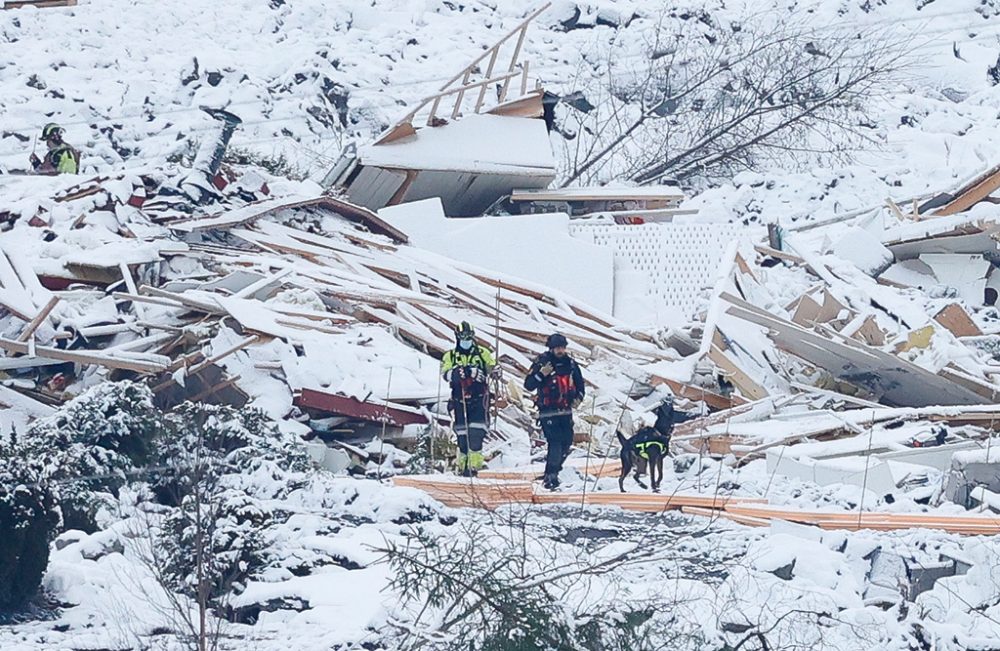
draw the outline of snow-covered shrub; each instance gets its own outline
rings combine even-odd
[[[236,409],[227,406],[184,403],[167,417],[167,430],[156,451],[159,465],[166,468],[149,481],[160,503],[175,506],[181,504],[197,481],[205,480],[216,484],[222,475],[263,473],[279,481],[285,472],[302,472],[309,468],[308,454],[294,439],[281,433],[271,419],[262,410],[250,408]]]
[[[55,498],[44,482],[41,466],[26,459],[20,450],[10,446],[0,447],[0,611],[18,607],[33,596],[37,590],[48,562],[50,542],[54,539],[60,518]]]
[[[274,514],[270,508],[240,490],[213,487],[210,492],[197,499],[193,492],[185,497],[180,507],[167,517],[163,525],[162,548],[166,558],[165,575],[172,589],[194,596],[198,590],[198,564],[200,560],[206,599],[213,602],[234,590],[239,592],[248,577],[268,562],[265,529],[274,522]]]
[[[25,446],[40,450],[57,448],[68,452],[70,448],[85,454],[73,455],[74,465],[59,468],[65,476],[94,474],[110,467],[143,466],[149,461],[156,439],[162,430],[162,415],[153,403],[153,393],[145,385],[124,381],[98,385],[63,406],[53,415],[34,423],[24,440]]]
[[[162,525],[157,546],[164,555],[165,577],[171,589],[182,591],[215,603],[233,591],[239,591],[245,580],[267,564],[267,529],[288,515],[275,513],[261,500],[277,498],[294,489],[299,482],[298,474],[309,468],[308,456],[292,437],[281,433],[264,412],[254,409],[235,409],[225,406],[184,403],[166,418],[167,427],[156,452],[160,465],[168,468],[150,479],[150,485],[159,502],[175,508]]]
[[[42,464],[42,474],[45,479],[60,481],[59,499],[65,526],[94,532],[93,514],[100,502],[100,494],[116,494],[133,471],[148,464],[163,429],[163,416],[153,403],[153,394],[145,385],[128,382],[100,384],[64,405],[53,415],[35,422],[28,430],[19,446],[25,456]]]

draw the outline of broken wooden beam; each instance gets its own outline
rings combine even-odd
[[[21,256],[5,250],[0,250],[0,305],[19,318],[27,322],[31,321],[38,311],[51,297],[50,292],[43,287],[28,261]]]
[[[733,407],[749,403],[747,399],[737,395],[725,396],[700,387],[688,384],[651,374],[648,381],[653,387],[664,384],[669,388],[673,394],[693,401],[701,401],[713,409],[720,410],[727,410]]]
[[[162,357],[155,355],[147,355],[145,359],[133,358],[124,358],[107,354],[100,351],[90,351],[76,350],[70,351],[44,346],[32,346],[28,343],[0,338],[0,349],[12,354],[28,355],[32,352],[39,357],[45,360],[56,360],[130,371],[141,373],[154,373],[161,372],[167,369],[169,365],[169,358],[156,359]]]
[[[139,288],[140,294],[177,302],[191,310],[198,311],[214,315],[222,315],[226,313],[215,301],[211,302],[195,298],[184,293],[167,291],[150,285],[143,285]]]
[[[376,423],[383,423],[394,426],[402,426],[410,424],[427,424],[428,420],[425,414],[417,409],[384,401],[377,403],[360,400],[356,398],[303,387],[295,396],[293,403],[297,406]]]
[[[755,245],[754,248],[757,253],[763,256],[772,257],[798,265],[808,266],[808,263],[801,257],[791,253],[772,248],[772,247],[764,245]]]
[[[196,404],[202,402],[214,394],[221,390],[235,385],[241,379],[241,375],[235,375],[221,381],[215,385],[209,386],[200,392],[188,398],[188,401]]]
[[[238,342],[232,346],[217,354],[207,358],[203,361],[191,367],[187,372],[193,374],[207,367],[220,361],[226,357],[239,351],[259,341],[260,337],[257,335],[253,335]]]
[[[601,492],[580,493],[538,492],[530,481],[486,478],[464,478],[447,475],[406,475],[392,478],[395,485],[420,489],[446,505],[452,506],[490,508],[509,503],[570,504],[619,507],[628,510],[650,513],[658,513],[668,510],[690,507],[720,510],[731,505],[766,505],[767,499],[721,494],[716,495]]]
[[[29,340],[55,307],[60,300],[60,296],[53,296],[39,313],[27,324],[25,328],[16,340],[20,342],[25,342]]]
[[[768,396],[769,392],[744,371],[717,345],[713,343],[709,350],[708,357],[728,381],[732,383],[747,401],[754,401],[762,399]]]
[[[201,230],[227,229],[242,225],[280,211],[302,208],[316,208],[333,212],[353,222],[364,226],[372,232],[388,237],[397,243],[404,244],[408,242],[408,236],[380,218],[371,210],[328,196],[310,198],[290,200],[282,199],[268,199],[251,204],[235,210],[229,210],[205,217],[170,224],[169,228],[184,232],[193,232]]]
[[[952,198],[944,205],[934,212],[934,216],[946,216],[965,211],[986,198],[1000,187],[1000,164],[990,169],[955,192]]]

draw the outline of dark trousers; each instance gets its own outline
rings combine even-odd
[[[467,454],[471,451],[476,452],[481,452],[488,428],[487,417],[488,397],[484,397],[465,399],[452,399],[453,429],[456,434],[459,449],[462,454]]]
[[[540,418],[541,427],[547,442],[547,451],[545,471],[545,476],[555,476],[562,470],[563,464],[569,454],[573,441],[573,420],[572,415],[558,415]]]

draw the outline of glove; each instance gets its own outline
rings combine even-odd
[[[31,165],[35,168],[39,167],[40,166],[42,161],[33,153],[32,153],[29,158]]]
[[[463,368],[456,368],[451,370],[450,374],[449,381],[453,383],[459,382],[463,377]]]
[[[539,372],[544,376],[550,375],[554,370],[554,368],[551,362],[547,362],[539,368]]]
[[[573,400],[572,404],[572,408],[575,409],[579,407],[583,400],[583,398],[582,397],[578,397]]]
[[[475,382],[486,383],[486,376],[482,369],[478,367],[473,367],[470,372],[470,378]]]

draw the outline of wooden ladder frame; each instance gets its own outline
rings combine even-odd
[[[517,25],[439,88],[438,92],[424,98],[403,117],[378,137],[374,144],[382,144],[415,134],[412,119],[429,104],[430,110],[426,120],[426,126],[436,126],[440,120],[439,113],[443,99],[454,99],[449,114],[451,120],[459,118],[467,92],[478,90],[474,108],[474,113],[479,113],[483,107],[487,87],[493,84],[502,84],[498,100],[500,104],[506,102],[512,79],[520,77],[520,98],[528,93],[529,61],[519,61],[527,29],[533,20],[551,6],[551,2],[546,2],[527,16]],[[496,73],[501,47],[516,37],[516,43],[506,63],[506,71]],[[477,81],[472,80],[480,63],[488,57],[489,61],[482,79]]]

